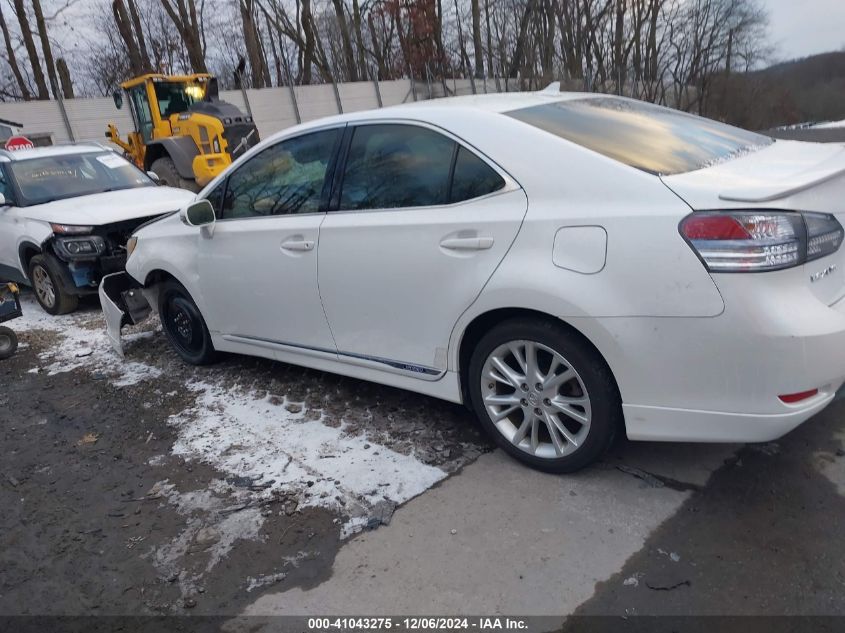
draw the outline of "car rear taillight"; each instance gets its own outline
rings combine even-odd
[[[680,223],[680,231],[711,272],[757,272],[784,269],[832,254],[841,246],[845,232],[834,216],[828,214],[766,211],[693,212]]]

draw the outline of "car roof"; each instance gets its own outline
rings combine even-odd
[[[394,117],[411,120],[417,119],[424,120],[434,112],[442,113],[463,111],[468,112],[484,112],[497,114],[548,103],[607,97],[605,94],[573,92],[560,92],[557,88],[557,84],[553,84],[544,90],[536,92],[523,92],[480,94],[430,99],[374,109],[365,110],[318,118],[276,133],[266,139],[262,146],[291,134],[333,125]]]
[[[39,147],[12,151],[0,149],[0,162],[13,162],[35,158],[78,154],[107,151],[115,151],[110,148],[96,143],[80,143],[78,144],[73,144]]]

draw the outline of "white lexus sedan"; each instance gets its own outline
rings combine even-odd
[[[845,213],[845,146],[781,141],[680,112],[624,98],[542,92],[447,99],[322,119],[284,131],[250,150],[179,213],[142,227],[129,242],[128,276],[107,277],[99,289],[114,341],[119,343],[120,325],[138,320],[155,305],[172,346],[187,363],[209,363],[221,352],[255,355],[399,387],[470,406],[502,449],[536,469],[572,472],[597,459],[620,431],[633,440],[732,442],[773,440],[828,406],[845,380],[845,273],[842,218]]]

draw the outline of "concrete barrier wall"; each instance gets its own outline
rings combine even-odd
[[[414,101],[412,86],[409,79],[379,82],[358,82],[337,84],[337,96],[331,84],[296,86],[294,92],[300,116],[303,122],[344,112],[352,112],[379,107],[379,96],[384,107]],[[133,127],[127,105],[118,111],[110,97],[65,100],[64,104],[73,136],[78,141],[105,141],[105,130],[109,122],[115,123],[123,137]],[[54,143],[66,143],[72,139],[63,118],[59,103],[55,101],[0,102],[0,117],[23,124],[23,133],[52,133]],[[262,139],[297,123],[296,112],[289,87],[246,90],[249,105]],[[247,109],[241,90],[221,91],[221,99],[230,102],[246,113]],[[417,95],[419,99],[429,98],[426,86],[417,83]]]

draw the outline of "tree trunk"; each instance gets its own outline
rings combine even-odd
[[[357,66],[354,53],[344,4],[343,0],[332,0],[332,4],[334,8],[340,33],[343,52],[343,58],[345,69],[345,75],[352,81],[357,81],[358,77]]]
[[[39,55],[32,36],[32,32],[23,2],[23,0],[13,0],[13,5],[19,24],[24,44],[28,55],[39,100],[48,100],[50,96],[41,65]]]
[[[277,49],[276,40],[273,33],[273,26],[268,15],[265,12],[265,20],[268,32],[270,35],[269,39],[270,41],[274,64],[274,68],[276,72],[276,85],[281,86],[285,85],[281,61],[280,58],[281,40]]]
[[[263,88],[268,78],[268,71],[264,62],[260,46],[259,36],[254,19],[254,6],[252,0],[240,0],[239,5],[240,13],[242,21],[242,29],[247,56],[251,73],[251,87],[256,88]]]
[[[127,0],[128,10],[133,23],[143,67],[143,72],[149,72],[153,70],[151,60],[146,46],[146,42],[139,14],[137,8],[135,0]]]
[[[301,15],[301,22],[304,35],[303,59],[302,64],[302,82],[305,84],[310,84],[312,79],[311,71],[315,53],[315,41],[311,10],[311,0],[302,0]]]
[[[524,10],[520,19],[519,28],[512,60],[508,74],[509,78],[516,78],[523,64],[525,55],[525,47],[528,29],[534,9],[535,0],[528,0]]]
[[[29,89],[23,76],[17,61],[15,51],[11,41],[10,35],[4,14],[2,12],[2,6],[0,6],[0,27],[2,31],[7,54],[7,59],[21,93],[21,97],[26,101],[31,100],[31,94]]]
[[[480,0],[471,0],[472,28],[473,45],[474,49],[475,75],[478,78],[482,78],[484,74],[483,48],[481,30]]]
[[[355,36],[357,50],[359,70],[359,76],[361,80],[366,80],[369,75],[363,36],[362,29],[362,17],[359,0],[352,0],[353,12],[353,25]]]
[[[32,0],[33,9],[45,64],[46,66],[50,84],[54,97],[58,98],[59,94],[59,84],[51,45],[48,38],[47,29],[41,6],[40,0]]]
[[[141,54],[132,32],[132,26],[126,8],[123,3],[123,0],[114,0],[112,7],[115,23],[117,27],[118,33],[123,41],[129,61],[130,70],[133,75],[143,74],[143,63],[141,59]]]
[[[70,73],[68,67],[64,58],[59,58],[55,61],[63,95],[65,99],[74,99],[74,91]]]
[[[161,0],[161,4],[179,32],[188,55],[189,62],[194,72],[199,73],[207,73],[207,68],[205,60],[201,34],[194,0],[187,0],[187,6],[184,0]]]

